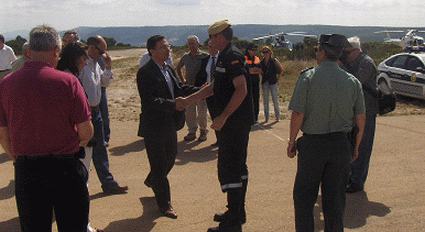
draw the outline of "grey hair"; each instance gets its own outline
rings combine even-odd
[[[351,37],[347,39],[349,43],[350,43],[352,47],[357,49],[361,50],[361,47],[360,38],[356,36],[352,37]]]
[[[199,38],[195,35],[190,35],[189,37],[188,35],[187,41],[194,39],[195,39],[198,44],[199,44]]]
[[[37,52],[45,52],[54,50],[57,47],[61,48],[61,39],[59,33],[52,27],[45,25],[41,25],[32,29],[29,35],[29,37],[30,49]]]

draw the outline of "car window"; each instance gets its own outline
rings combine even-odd
[[[384,63],[387,64],[385,65],[392,67],[392,65],[394,61],[397,57],[393,57],[395,58],[390,59]]]
[[[403,55],[401,56],[394,57],[391,63],[387,63],[387,65],[398,68],[404,68],[404,65],[406,61],[407,57],[408,56]]]
[[[419,68],[424,68],[423,65],[418,58],[414,57],[410,57],[407,63],[406,68],[406,69],[414,71],[418,69]]]

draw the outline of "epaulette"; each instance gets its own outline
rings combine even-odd
[[[309,67],[311,68],[307,68],[301,71],[300,74],[302,74],[307,71],[314,68],[315,67]]]

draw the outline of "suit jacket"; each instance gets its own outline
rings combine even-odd
[[[209,59],[212,56],[210,55],[201,60],[201,66],[196,76],[195,83],[194,85],[199,87],[203,85],[207,80],[207,76],[206,67],[208,63]]]
[[[212,56],[210,55],[201,60],[201,65],[200,69],[196,75],[195,86],[200,87],[207,82],[207,75],[206,69],[209,59]],[[212,119],[213,119],[219,115],[216,113],[214,113],[214,96],[212,96],[207,98],[206,97],[206,101],[209,112]]]
[[[140,97],[141,98],[142,112],[140,120],[140,129],[145,133],[167,130],[179,130],[184,126],[185,118],[184,119],[185,111],[176,111],[176,105],[173,99],[167,83],[163,74],[155,62],[151,59],[147,64],[140,68],[137,74],[137,84]],[[185,96],[195,92],[200,89],[195,87],[182,84],[177,78],[174,68],[167,64],[166,68],[173,83],[174,89],[174,97]]]

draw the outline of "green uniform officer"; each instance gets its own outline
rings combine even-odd
[[[293,158],[298,150],[298,165],[293,194],[295,211],[295,225],[297,231],[314,231],[314,220],[313,211],[317,198],[319,188],[321,184],[323,210],[325,222],[325,231],[343,231],[343,215],[345,204],[345,193],[350,167],[350,161],[358,156],[358,149],[364,129],[365,119],[365,107],[361,83],[356,78],[339,67],[337,61],[342,53],[342,48],[348,44],[346,37],[341,35],[333,34],[331,35],[321,35],[316,51],[317,67],[302,72],[298,79],[289,107],[292,112],[289,141],[287,151],[288,156]],[[352,148],[348,137],[353,125],[353,119],[359,128],[354,148]],[[303,132],[303,136],[296,140],[299,130]]]

